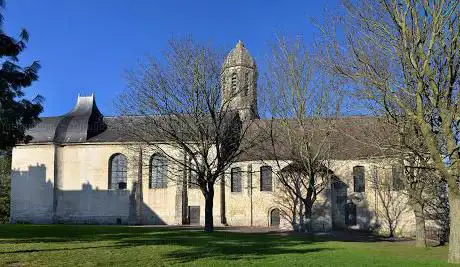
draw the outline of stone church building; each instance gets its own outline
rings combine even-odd
[[[200,190],[191,184],[187,185],[167,178],[171,175],[181,175],[166,158],[152,148],[146,148],[140,153],[129,148],[131,140],[117,131],[116,122],[118,117],[104,116],[96,104],[94,96],[78,96],[75,106],[69,113],[59,116],[41,118],[41,122],[27,132],[33,138],[26,144],[19,144],[12,150],[11,223],[64,223],[174,225],[193,224],[204,224],[204,199]],[[328,231],[335,228],[374,229],[385,223],[379,214],[381,204],[370,181],[378,177],[389,177],[395,184],[395,191],[401,190],[396,185],[401,173],[393,158],[383,155],[378,149],[358,140],[368,136],[368,132],[381,126],[375,117],[352,117],[338,118],[336,124],[342,133],[335,136],[338,149],[332,156],[333,168],[336,180],[322,192],[313,209],[312,225],[315,231]],[[248,153],[230,167],[223,180],[215,185],[214,212],[214,225],[270,227],[292,228],[285,208],[280,202],[281,187],[275,175],[280,169],[273,159],[266,158],[267,154],[260,151],[256,153]],[[257,68],[254,60],[242,43],[238,43],[225,59],[222,71],[223,91],[236,89],[241,93],[232,104],[244,120],[260,120],[257,108]],[[408,207],[396,232],[410,236],[414,228],[413,214]],[[187,172],[183,172],[183,181],[188,181]],[[347,133],[352,133],[358,138],[350,138]]]

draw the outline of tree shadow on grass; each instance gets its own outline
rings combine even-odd
[[[341,230],[337,230],[325,233],[319,233],[311,234],[307,233],[289,232],[282,233],[282,235],[287,236],[303,236],[303,237],[316,242],[320,241],[325,242],[329,241],[352,242],[362,242],[366,243],[385,242],[409,242],[413,241],[413,238],[403,237],[395,237],[391,238],[379,235],[369,231],[359,230],[343,229]]]
[[[33,243],[46,244],[39,247],[26,247],[0,252],[0,254],[35,253],[54,251],[67,251],[87,249],[119,249],[146,246],[170,246],[166,249],[162,250],[165,261],[185,263],[205,258],[225,260],[252,259],[264,258],[272,255],[313,253],[332,249],[318,246],[308,246],[322,241],[314,241],[301,236],[282,236],[277,233],[248,233],[217,231],[213,233],[205,233],[198,229],[168,228],[133,227],[79,226],[60,225],[48,226],[41,226],[29,225],[16,227],[16,231],[5,231],[0,227],[0,243],[7,244],[29,244]]]
[[[152,234],[167,231],[171,231],[171,229],[161,228],[150,229],[146,227],[109,226],[91,225],[32,225],[26,224],[22,225],[18,224],[13,224],[11,225],[0,225],[0,244],[9,244],[30,243],[41,242],[45,243],[64,242],[76,242],[109,241],[122,239],[145,234]]]
[[[331,250],[331,248],[315,247],[307,246],[317,242],[303,238],[293,237],[285,237],[272,233],[235,233],[223,232],[205,233],[194,231],[182,231],[178,232],[167,232],[158,234],[154,238],[142,237],[120,240],[118,243],[124,246],[157,245],[171,245],[180,246],[180,248],[165,254],[166,258],[173,261],[182,263],[195,261],[199,259],[210,258],[223,260],[256,259],[262,258],[273,255],[290,254],[299,254],[312,253],[327,250]]]

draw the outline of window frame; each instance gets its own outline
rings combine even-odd
[[[241,167],[232,167],[230,173],[230,191],[233,193],[241,193],[243,192],[243,188],[242,173]],[[235,184],[235,178],[239,179],[239,184],[237,190],[234,190]]]
[[[150,158],[149,165],[149,189],[163,189],[168,187],[168,173],[169,161],[166,156],[156,153],[157,154],[153,154]],[[156,175],[164,175],[161,186],[158,186],[159,182],[158,183],[158,178],[159,176],[156,177],[157,179],[155,183],[156,186],[154,186],[154,174],[153,176],[154,167],[157,169]],[[154,165],[154,161],[163,161],[162,164]],[[165,169],[158,171],[158,169],[160,169],[163,168]]]
[[[111,155],[109,159],[108,166],[108,173],[109,177],[108,178],[108,189],[111,190],[127,190],[128,188],[128,162],[127,158],[124,154],[120,153],[114,153],[116,154]],[[119,157],[124,160],[124,166],[122,166],[121,171],[119,166],[117,165],[120,165],[119,161],[121,160],[116,157]],[[114,174],[116,173],[117,174],[117,178],[118,182],[115,184],[113,183],[114,179]],[[120,189],[120,183],[124,183],[124,187]],[[116,165],[117,163],[116,169],[118,170],[114,170],[114,165],[116,159]],[[119,175],[120,173],[121,175],[122,179],[120,182]],[[112,187],[117,184],[116,188]]]
[[[263,192],[273,192],[273,171],[272,167],[268,165],[263,165],[265,166],[261,166],[259,170],[260,172],[260,176],[259,180],[260,186],[260,191]],[[264,171],[267,171],[270,176],[270,190],[265,190],[263,184],[264,177],[263,176]]]

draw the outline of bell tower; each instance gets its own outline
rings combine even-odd
[[[257,80],[258,74],[255,61],[244,46],[245,45],[239,40],[235,48],[233,48],[227,56],[222,67],[221,81],[222,87],[222,105],[224,105],[231,110],[238,110],[241,120],[250,120],[259,118],[257,108]]]

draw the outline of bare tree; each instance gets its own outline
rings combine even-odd
[[[449,207],[447,189],[447,185],[445,181],[433,181],[433,186],[436,187],[436,191],[433,191],[434,194],[429,195],[430,199],[426,205],[426,217],[430,220],[435,223],[434,227],[427,227],[427,239],[435,240],[439,242],[439,245],[443,245],[448,242],[450,229],[449,228]]]
[[[284,219],[290,223],[294,231],[300,231],[299,224],[299,220],[303,220],[303,211],[304,213],[303,206],[301,200],[299,196],[302,194],[301,189],[302,188],[300,179],[295,179],[290,181],[292,183],[291,187],[281,186],[279,190],[276,195],[275,203],[280,207],[280,214]],[[297,194],[292,193],[292,189],[297,190]]]
[[[120,98],[119,105],[121,114],[124,115],[120,121],[120,129],[134,141],[156,149],[185,171],[178,171],[177,176],[169,177],[180,182],[185,178],[183,173],[189,173],[189,182],[194,184],[200,188],[205,200],[205,232],[213,232],[213,212],[214,186],[218,180],[241,153],[253,145],[256,135],[248,135],[253,121],[241,121],[238,112],[232,109],[229,104],[239,92],[235,92],[223,98],[221,87],[221,68],[223,56],[208,46],[200,44],[190,39],[173,40],[169,41],[169,46],[164,58],[160,59],[151,58],[139,68],[128,74],[128,89]]]
[[[319,195],[329,186],[332,173],[330,169],[330,153],[333,146],[330,139],[333,119],[336,115],[337,105],[340,100],[335,93],[332,84],[327,88],[313,64],[314,60],[309,52],[305,47],[301,37],[291,41],[284,38],[279,38],[273,47],[271,57],[268,63],[269,70],[267,77],[266,95],[271,96],[269,110],[272,116],[271,124],[269,128],[273,157],[281,171],[275,173],[281,185],[295,198],[301,201],[303,210],[299,219],[301,231],[306,230],[311,231],[312,208]]]
[[[446,181],[440,175],[434,166],[429,154],[421,141],[419,134],[416,133],[406,137],[409,141],[405,140],[404,143],[409,143],[418,144],[418,148],[415,146],[408,149],[404,159],[406,191],[410,204],[414,211],[416,223],[416,245],[420,247],[425,246],[428,240],[433,241],[438,241],[441,246],[448,242],[449,234],[449,204]],[[429,224],[424,223],[428,220]]]
[[[398,139],[388,140],[387,144],[399,155],[398,160],[404,169],[402,177],[402,186],[408,197],[408,202],[412,208],[415,217],[416,235],[416,247],[426,247],[426,217],[427,219],[426,209],[431,200],[436,194],[437,189],[434,185],[437,177],[435,169],[430,160],[430,156],[425,146],[418,126],[409,117],[400,115],[393,117],[389,117],[387,123],[392,125],[398,132]]]
[[[378,218],[383,219],[379,222],[383,223],[383,225],[388,231],[388,237],[394,237],[397,229],[400,225],[402,218],[408,210],[407,199],[406,195],[400,190],[396,190],[393,177],[387,174],[389,173],[388,169],[381,169],[386,175],[379,177],[373,177],[371,183],[373,187],[376,192],[377,199],[376,200],[378,203],[376,211]],[[394,175],[393,170],[392,171],[392,175]]]
[[[426,247],[426,235],[425,210],[427,201],[426,196],[430,190],[430,177],[425,176],[430,174],[433,169],[429,162],[429,155],[426,150],[419,132],[418,127],[407,119],[401,119],[398,121],[400,125],[399,129],[400,159],[404,166],[404,181],[407,186],[405,186],[408,195],[409,201],[414,213],[416,226],[416,247]]]
[[[373,101],[375,105],[381,106],[391,117],[402,113],[417,125],[432,161],[441,178],[447,182],[450,211],[450,236],[448,261],[452,263],[460,263],[460,190],[459,186],[460,156],[458,149],[458,98],[460,59],[460,30],[459,21],[460,5],[458,1],[433,0],[429,1],[359,0],[361,1],[346,1],[347,15],[344,19],[345,46],[338,46],[339,42],[331,43],[330,57],[335,59],[331,66],[336,72],[360,84],[363,96]]]

